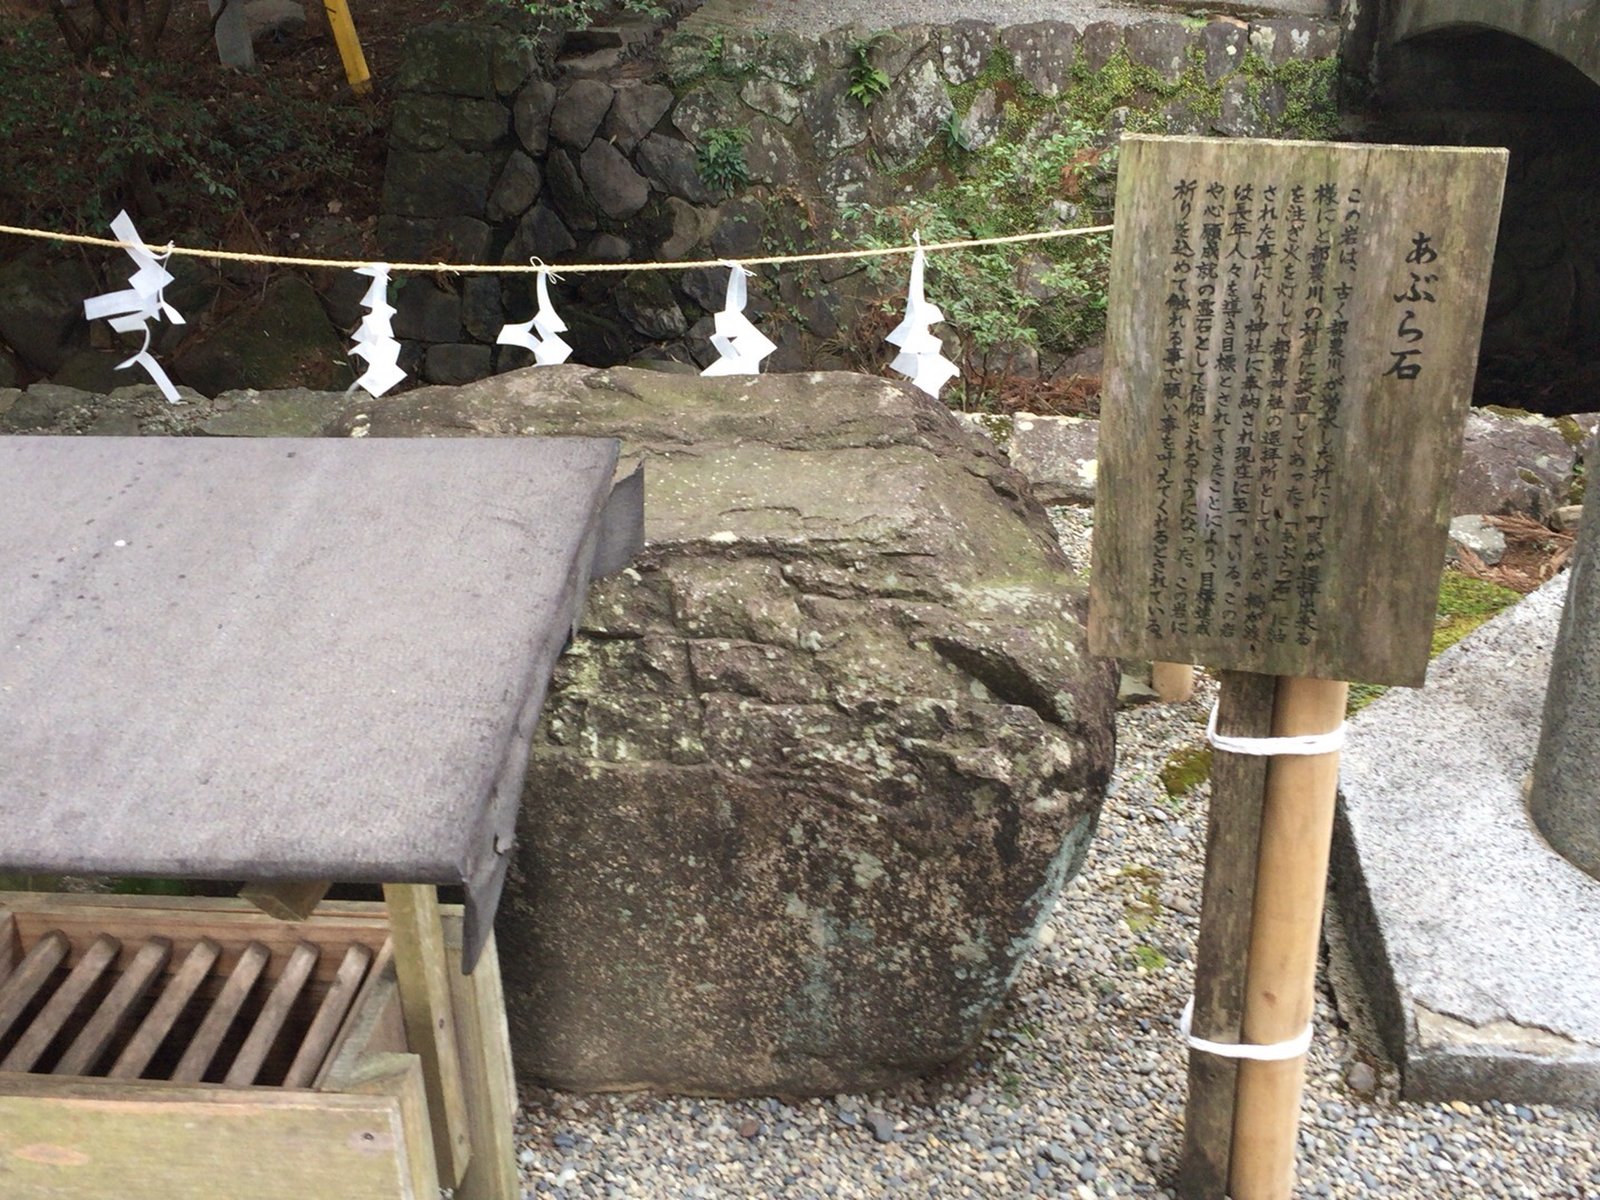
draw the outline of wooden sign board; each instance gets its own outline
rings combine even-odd
[[[1112,264],[1091,594],[1090,643],[1094,652],[1261,673],[1419,686],[1425,677],[1466,407],[1470,398],[1507,158],[1502,150],[1127,136],[1122,143]]]

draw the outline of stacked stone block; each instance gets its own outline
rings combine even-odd
[[[547,263],[739,258],[764,253],[829,248],[851,209],[899,203],[935,179],[951,138],[977,152],[999,136],[1019,88],[1040,115],[1029,137],[1044,137],[1072,119],[1073,87],[1088,74],[1124,62],[1166,81],[1198,79],[1202,96],[1140,96],[1168,131],[1242,136],[1275,132],[1285,106],[1282,86],[1245,66],[1330,58],[1338,51],[1335,24],[1306,18],[1198,23],[1170,16],[1127,26],[1046,21],[1002,28],[976,21],[902,27],[872,42],[871,61],[890,83],[869,105],[850,94],[863,31],[846,29],[809,42],[782,33],[667,39],[656,61],[586,54],[543,76],[513,34],[500,29],[450,25],[423,26],[408,43],[385,186],[380,241],[391,258]],[[576,360],[603,366],[643,355],[704,365],[711,314],[721,304],[721,269],[576,277],[558,290],[557,301],[572,326]],[[529,276],[411,279],[395,299],[411,366],[432,382],[459,382],[528,362],[521,350],[492,345],[499,323],[531,314]],[[856,313],[867,286],[859,267],[846,263],[808,275],[803,285],[774,270],[752,289],[751,314],[778,343],[773,370],[831,363],[822,349]],[[732,173],[707,171],[707,146],[731,136],[743,151]],[[1113,142],[1130,118],[1121,108],[1106,118],[1102,138]]]

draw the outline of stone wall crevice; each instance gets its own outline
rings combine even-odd
[[[840,30],[809,41],[782,33],[670,34],[645,57],[569,56],[516,80],[508,32],[437,25],[417,29],[408,47],[379,230],[384,253],[400,260],[426,247],[474,248],[503,263],[725,259],[842,248],[927,219],[916,205],[1003,169],[1007,155],[1054,140],[1082,151],[1036,208],[987,215],[987,225],[1058,226],[1108,220],[1116,138],[1126,129],[1237,136],[1332,133],[1337,24],[1313,17],[1192,20],[1163,14],[1132,25],[1038,22],[1002,28],[976,20],[882,31]],[[711,313],[721,306],[722,272],[701,270],[570,279],[554,289],[579,360],[601,366],[642,358],[705,365]],[[827,263],[823,268],[760,272],[749,309],[779,346],[770,369],[841,365],[858,355],[878,308],[900,286],[879,268]],[[466,369],[502,370],[527,363],[522,350],[493,346],[492,319],[525,320],[532,312],[527,278],[506,276],[497,303],[485,288],[474,294],[473,321],[444,319],[449,304],[423,285],[395,297],[410,354],[428,381],[458,381]],[[1029,372],[1078,348],[1086,322],[1062,318],[997,357]],[[1017,272],[1036,282],[1049,272],[1051,251],[1037,251]]]

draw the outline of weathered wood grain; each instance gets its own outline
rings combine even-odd
[[[363,1059],[347,1090],[351,1094],[373,1094],[393,1096],[398,1102],[404,1142],[405,1162],[413,1194],[421,1200],[430,1200],[440,1193],[440,1179],[433,1148],[431,1122],[421,1061],[416,1055],[383,1052],[372,1054]]]
[[[324,996],[281,1085],[287,1088],[309,1087],[327,1058],[335,1038],[354,1002],[373,958],[372,951],[357,943],[347,949],[332,985]]]
[[[457,1200],[518,1200],[522,1193],[518,1168],[514,1121],[517,1098],[498,955],[492,932],[471,975],[462,973],[463,921],[459,913],[446,912],[443,918],[448,973],[451,981],[457,1024],[457,1041],[462,1055],[464,1092],[474,1149],[466,1173],[456,1191]]]
[[[314,1076],[312,1086],[318,1090],[339,1092],[355,1077],[364,1058],[372,1054],[409,1052],[393,958],[393,942],[386,942],[368,972],[349,1013],[337,1033],[332,1050]]]
[[[32,1200],[81,1200],[87,1196],[128,1200],[281,1200],[285,1197],[325,1197],[340,1200],[435,1200],[438,1186],[408,1162],[407,1147],[420,1139],[407,1137],[406,1096],[394,1089],[367,1095],[317,1095],[299,1091],[178,1086],[159,1081],[120,1083],[106,1080],[16,1075],[0,1077],[0,1160],[5,1163],[4,1195]]]
[[[15,970],[11,972],[0,986],[0,1038],[7,1033],[48,981],[57,967],[66,959],[70,946],[66,938],[58,932],[47,932],[32,944]]]
[[[408,1045],[421,1059],[435,1137],[435,1152],[442,1181],[451,1188],[462,1180],[472,1153],[451,989],[448,977],[437,888],[431,885],[385,884],[384,895],[390,918],[395,971],[399,989]]]
[[[1335,808],[1339,753],[1279,757],[1270,759],[1262,814],[1255,902],[1250,937],[1242,1040],[1258,1045],[1273,1045],[1298,1037],[1313,1017],[1315,980]],[[1283,1061],[1241,1061],[1239,1069],[1229,1191],[1235,1200],[1291,1200],[1305,1056]],[[1278,684],[1272,736],[1285,737],[1326,733],[1338,727],[1344,717],[1349,685],[1342,682],[1311,679],[1284,679]]]
[[[270,1051],[319,958],[319,947],[303,941],[295,949],[275,983],[243,1044],[228,1069],[223,1082],[231,1086],[248,1086],[254,1084]]]
[[[253,941],[244,949],[217,997],[211,1004],[171,1077],[174,1082],[196,1083],[202,1081],[228,1032],[265,967],[269,956],[268,948]]]
[[[241,887],[239,896],[270,916],[287,921],[303,921],[309,918],[326,896],[331,887],[330,881],[276,880],[250,882]]]
[[[1504,150],[1127,136],[1122,143],[1111,276],[1089,638],[1096,654],[1185,662],[1256,673],[1419,685],[1425,676],[1464,414],[1471,391],[1506,162]],[[1310,280],[1313,257],[1330,259],[1315,293]],[[1222,213],[1205,193],[1213,182],[1223,186]],[[1197,186],[1185,218],[1180,186]],[[1252,189],[1236,218],[1237,186]],[[1237,312],[1224,315],[1231,279]]]
[[[1215,1042],[1241,1042],[1245,999],[1246,957],[1254,906],[1261,817],[1268,758],[1215,751],[1213,759],[1202,904],[1195,958],[1193,1033]],[[1227,1191],[1234,1123],[1237,1060],[1190,1051],[1183,1147],[1177,1182],[1182,1200],[1223,1200]],[[1222,674],[1217,730],[1226,736],[1263,737],[1271,735],[1277,678],[1238,671]]]
[[[108,1074],[110,1079],[137,1080],[144,1072],[183,1011],[218,960],[220,948],[216,942],[202,937],[191,946],[178,969],[167,981],[158,999],[121,1052]]]
[[[325,902],[302,924],[291,924],[269,916],[241,898],[169,897],[18,893],[0,892],[0,907],[9,912],[24,950],[52,929],[67,937],[73,956],[81,955],[101,930],[115,930],[125,944],[116,966],[126,970],[138,946],[151,937],[167,937],[173,944],[173,958],[182,961],[198,943],[208,940],[219,950],[218,973],[231,973],[241,951],[251,942],[260,943],[272,953],[266,976],[274,979],[278,964],[285,963],[302,938],[322,945],[360,942],[376,954],[389,935],[385,909],[370,902]],[[330,984],[338,967],[337,957],[329,955],[319,963],[312,979]]]
[[[9,912],[0,911],[0,984],[3,984],[14,968],[21,954],[16,933],[15,920]]]
[[[102,934],[87,950],[27,1028],[0,1064],[0,1071],[31,1071],[117,954],[121,944],[116,938]]]
[[[152,938],[140,946],[131,965],[120,974],[110,991],[68,1049],[52,1069],[52,1073],[62,1075],[88,1075],[122,1025],[129,1012],[155,982],[171,954],[171,942],[163,938]]]

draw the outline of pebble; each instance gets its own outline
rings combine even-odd
[[[894,1119],[882,1113],[873,1112],[868,1114],[867,1121],[875,1140],[880,1143],[889,1143],[894,1141],[896,1133]]]
[[[1351,1065],[1346,1074],[1346,1082],[1351,1091],[1359,1096],[1369,1098],[1375,1094],[1377,1089],[1377,1076],[1372,1066],[1365,1062],[1357,1061]]]
[[[1216,685],[1202,673],[1194,701],[1180,706],[1147,705],[1118,714],[1116,773],[1087,862],[1065,888],[1038,949],[1020,970],[1006,1016],[961,1068],[884,1092],[805,1099],[708,1100],[632,1094],[581,1097],[528,1088],[519,1117],[521,1182],[529,1194],[572,1200],[740,1200],[753,1194],[778,1200],[880,1200],[892,1196],[977,1200],[1016,1195],[1102,1200],[1112,1196],[1172,1200],[1188,1066],[1175,1023],[1193,984],[1192,963],[1209,786],[1202,783],[1175,807],[1158,782],[1161,766],[1176,749],[1198,746]],[[1337,1024],[1330,991],[1320,983],[1294,1195],[1339,1200],[1468,1200],[1600,1200],[1600,1113],[1522,1105],[1402,1102],[1396,1095],[1397,1073],[1382,1051]],[[1073,569],[1088,569],[1087,510],[1054,510]],[[1153,925],[1136,934],[1127,924],[1128,906],[1148,888],[1160,898]],[[1140,970],[1132,954],[1141,943],[1161,951],[1167,966]],[[1145,819],[1158,806],[1175,818],[1167,823]]]

